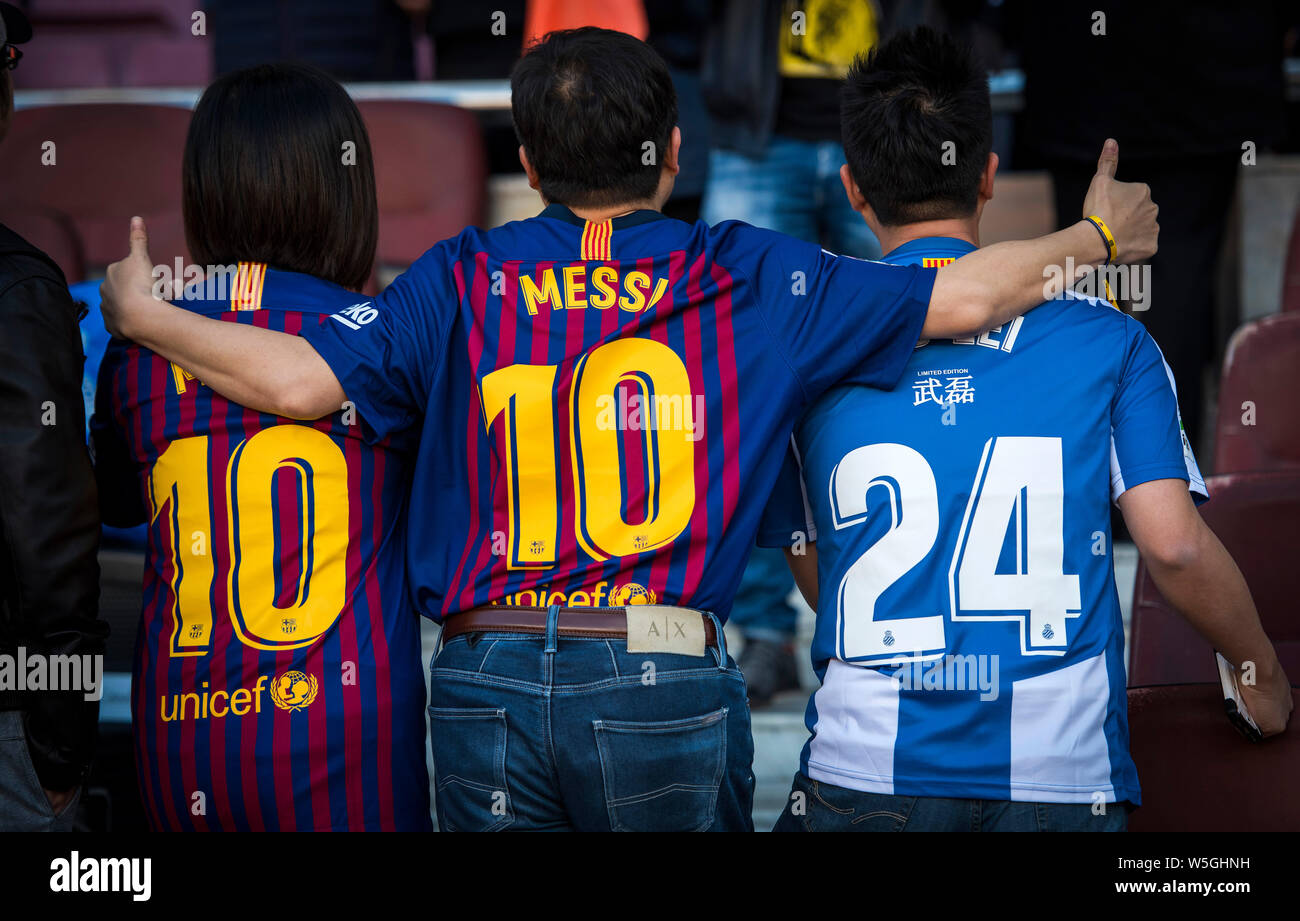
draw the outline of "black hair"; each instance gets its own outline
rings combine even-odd
[[[992,145],[992,119],[987,73],[979,67],[970,49],[925,26],[897,34],[865,56],[859,56],[850,69],[842,94],[842,131],[846,160],[855,183],[882,223],[893,226],[915,222],[970,216],[976,208],[979,186]]]
[[[553,32],[529,48],[511,72],[512,112],[516,134],[538,176],[541,194],[549,201],[576,207],[600,207],[653,198],[658,187],[662,165],[678,117],[675,91],[665,62],[649,45],[625,33],[592,27]]]
[[[324,279],[358,291],[370,276],[378,239],[378,211],[372,155],[366,127],[356,106],[341,85],[322,70],[305,64],[278,63],[254,66],[218,77],[203,93],[190,122],[183,159],[182,196],[186,237],[193,260],[202,265],[228,265],[240,261],[254,261]]]

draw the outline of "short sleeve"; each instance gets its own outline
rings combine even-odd
[[[817,533],[812,511],[807,496],[801,468],[792,438],[786,449],[777,481],[762,514],[756,543],[763,547],[789,547],[796,543],[796,535],[803,534],[807,542],[816,542]]]
[[[300,333],[331,367],[348,400],[355,404],[369,441],[378,441],[412,425],[423,412],[439,362],[448,327],[457,310],[454,292],[458,290],[451,272],[445,244],[441,244],[427,252],[375,299],[358,298],[357,303],[322,319],[318,325],[306,325]]]
[[[752,269],[756,295],[768,326],[810,401],[836,383],[855,383],[888,390],[897,384],[923,328],[937,271],[913,266],[897,266],[832,254],[814,245],[742,224],[729,234],[718,259],[725,263],[732,248]]]
[[[121,340],[112,338],[107,346],[99,367],[95,396],[95,409],[89,424],[95,475],[99,497],[100,514],[103,522],[111,527],[128,528],[144,523],[147,519],[140,488],[137,467],[120,422],[119,380],[125,366],[127,345]]]
[[[1111,410],[1111,475],[1112,501],[1129,488],[1152,480],[1177,478],[1188,482],[1190,491],[1198,503],[1208,498],[1206,487],[1181,421],[1173,377],[1156,343],[1137,321],[1130,321],[1130,332],[1125,360]]]

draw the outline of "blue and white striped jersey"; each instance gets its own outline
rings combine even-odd
[[[822,684],[809,703],[802,769],[809,777],[856,790],[909,795],[1053,802],[1140,801],[1138,781],[1128,748],[1123,631],[1111,553],[1110,502],[1126,489],[1153,479],[1181,478],[1201,497],[1206,489],[1181,426],[1172,379],[1158,348],[1140,323],[1098,300],[1069,294],[976,338],[918,344],[896,389],[887,391],[852,385],[831,389],[806,413],[796,430],[785,469],[764,516],[759,543],[787,547],[803,533],[817,542],[820,591],[812,658]],[[928,237],[897,248],[886,260],[911,265],[939,266],[974,249],[964,241]]]

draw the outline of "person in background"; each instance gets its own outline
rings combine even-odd
[[[102,656],[108,626],[98,619],[98,522],[96,490],[85,440],[85,415],[81,391],[82,351],[78,329],[79,311],[70,296],[62,272],[51,259],[8,228],[0,224],[0,411],[0,655],[12,663],[62,656]],[[10,686],[0,689],[0,830],[70,830],[96,741],[98,698],[88,700],[85,690],[23,690]],[[0,3],[0,141],[7,131],[14,110],[11,72],[22,56],[17,46],[31,39],[30,23],[12,4]]]
[[[417,0],[208,0],[204,5],[212,38],[216,76],[267,62],[294,61],[313,64],[343,82],[382,82],[407,81],[415,79],[413,20],[422,15],[428,3]]]
[[[819,244],[831,252],[862,258],[879,258],[880,248],[871,231],[851,208],[842,191],[838,172],[845,161],[840,133],[840,90],[853,57],[875,46],[881,31],[881,12],[874,0],[763,0],[760,4],[732,0],[722,4],[708,33],[701,87],[713,120],[713,135],[701,216],[710,225],[733,218]],[[779,551],[755,547],[738,592],[733,621],[746,639],[739,662],[746,677],[752,706],[763,707],[776,693],[800,687],[794,651],[797,612],[788,599],[795,587]]]
[[[700,73],[704,36],[710,19],[710,0],[647,0],[646,7],[650,31],[646,42],[665,59],[678,97],[678,123],[683,139],[679,164],[680,170],[671,195],[664,208],[664,214],[691,223],[699,218],[708,170],[711,131],[710,116],[701,92]]]
[[[840,90],[852,58],[876,45],[881,31],[881,13],[874,0],[765,0],[760,4],[732,0],[723,4],[708,33],[702,75],[702,91],[714,122],[713,145],[702,217],[712,225],[732,218],[818,243],[831,252],[871,259],[881,255],[878,243],[844,198],[838,174],[844,160],[839,117]]]
[[[471,4],[437,3],[428,2],[429,9],[425,25],[434,45],[434,79],[439,80],[507,80],[512,67],[522,51],[526,5],[525,0],[497,0],[488,11]],[[510,153],[516,155],[515,146],[512,144]]]
[[[1020,49],[1026,85],[1019,141],[1025,152],[1039,158],[1053,178],[1058,226],[1076,221],[1078,196],[1091,180],[1093,137],[1102,134],[1120,139],[1127,167],[1144,177],[1161,204],[1161,251],[1150,265],[1154,308],[1134,313],[1160,344],[1174,374],[1189,440],[1197,447],[1206,424],[1205,370],[1213,355],[1217,326],[1215,272],[1240,169],[1248,148],[1261,153],[1281,139],[1284,121],[1283,58],[1287,2],[1226,3],[1205,0],[1180,4],[1130,3],[1099,11],[1094,3],[1070,0],[1046,3],[1009,0],[1006,11],[1009,44]],[[1085,61],[1096,80],[1079,79],[1074,68],[1061,66],[1061,61]],[[1119,91],[1117,87],[1141,87],[1141,92]]]

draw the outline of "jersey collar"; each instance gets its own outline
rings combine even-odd
[[[263,263],[241,262],[238,270],[224,286],[218,288],[224,292],[223,298],[212,300],[204,296],[211,288],[206,280],[186,287],[186,295],[178,303],[200,313],[261,309],[332,313],[349,298],[359,301],[372,300],[368,296],[345,289],[333,282],[302,273],[273,268]]]
[[[882,261],[900,265],[919,265],[927,258],[959,258],[978,248],[968,241],[947,237],[923,237],[904,243],[882,257]]]
[[[612,219],[611,226],[613,230],[617,230],[635,226],[657,220],[668,219],[661,212],[648,209],[641,209]],[[560,220],[583,228],[588,223],[566,206],[558,203],[551,203],[537,216]]]

